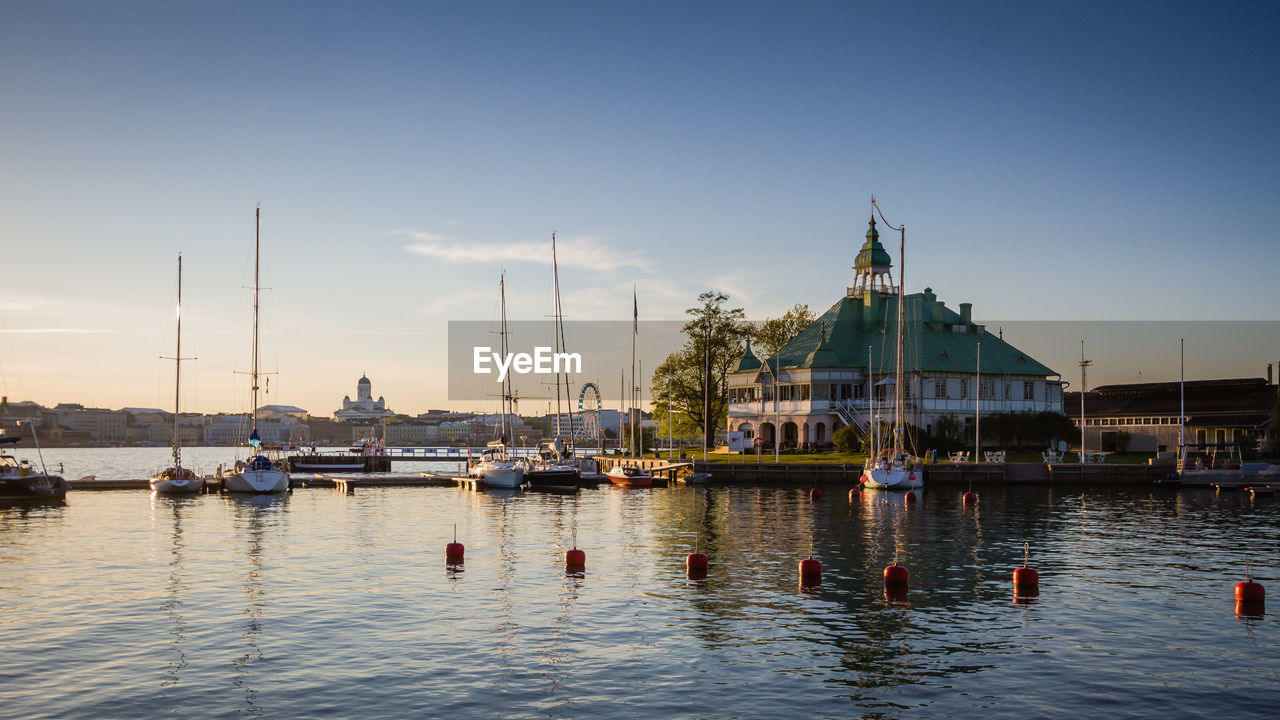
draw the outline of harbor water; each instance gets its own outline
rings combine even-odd
[[[1232,592],[1252,556],[1257,578],[1276,599],[1280,540],[1280,501],[1236,492],[1126,488],[1080,492],[1047,487],[987,487],[969,508],[954,488],[926,489],[915,505],[890,492],[847,496],[848,486],[830,486],[812,503],[808,488],[755,486],[583,490],[575,495],[445,488],[298,489],[287,496],[156,498],[143,491],[71,491],[64,505],[0,506],[0,718],[337,717],[649,718],[1194,716],[1271,717],[1280,701],[1280,635],[1274,614],[1236,614]],[[45,450],[45,463],[65,463],[66,476],[143,477],[168,457],[160,450]],[[1039,597],[1015,602],[1010,572],[1022,563],[1024,542],[1041,577]],[[905,599],[887,599],[881,571],[895,560],[911,572]],[[811,554],[823,563],[821,584],[800,587],[796,563]],[[684,557],[696,548],[710,557],[706,579],[687,579]],[[210,470],[230,454],[227,449],[196,448],[183,455]],[[462,568],[446,568],[443,552],[455,530],[467,553]],[[563,553],[576,545],[587,553],[584,573],[565,573]]]

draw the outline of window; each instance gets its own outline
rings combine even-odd
[[[1023,381],[1023,400],[1034,400],[1034,384],[1029,381]]]
[[[947,380],[944,378],[936,378],[934,381],[934,398],[944,398],[948,397],[947,390]]]
[[[960,399],[966,399],[969,397],[968,392],[968,382],[967,378],[962,378],[960,381]]]
[[[799,399],[803,401],[808,401],[811,397],[811,388],[808,384],[799,386],[800,391],[800,395]]]

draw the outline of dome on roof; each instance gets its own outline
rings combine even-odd
[[[736,362],[729,372],[733,373],[751,370],[761,367],[761,362],[751,350],[750,340],[748,337],[745,350],[743,354]]]
[[[358,380],[358,385],[371,385],[371,381],[364,375]]]
[[[879,234],[876,228],[874,215],[870,221],[868,230],[866,234],[866,241],[856,257],[854,268],[861,269],[875,267],[889,268],[892,264],[890,255],[879,242]]]

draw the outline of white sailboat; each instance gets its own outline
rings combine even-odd
[[[223,490],[227,492],[264,494],[285,492],[289,489],[290,481],[289,474],[282,460],[269,458],[262,453],[262,443],[257,427],[259,379],[259,293],[260,210],[255,210],[255,242],[253,328],[251,386],[252,409],[251,430],[248,443],[252,456],[247,460],[237,460],[233,469],[219,474]]]
[[[905,226],[895,228],[880,214],[881,218],[889,228],[900,231],[900,271],[897,295],[896,365],[893,389],[895,402],[892,446],[884,449],[877,447],[878,434],[873,417],[871,453],[866,462],[860,481],[866,488],[879,489],[914,489],[923,487],[923,470],[915,466],[905,446],[904,430],[903,351],[905,263]],[[871,372],[870,356],[868,362],[868,377]],[[878,206],[873,199],[872,203],[879,213]]]
[[[510,375],[503,380],[501,395],[500,416],[500,437],[488,443],[480,458],[468,467],[468,476],[482,480],[487,487],[504,488],[518,488],[524,483],[524,462],[510,457],[507,452],[506,420],[512,396]],[[500,275],[500,351],[503,357],[508,357],[507,330],[505,307],[505,277]]]
[[[150,478],[150,487],[153,492],[159,494],[191,494],[199,492],[204,487],[204,480],[198,473],[182,466],[179,436],[180,392],[181,374],[180,370],[182,358],[181,351],[181,301],[182,279],[182,255],[178,255],[178,268],[176,352],[174,357],[175,365],[175,404],[172,449],[172,466],[158,472]]]

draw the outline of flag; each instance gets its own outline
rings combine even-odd
[[[638,302],[637,302],[635,286],[633,284],[633,334],[638,334]]]

